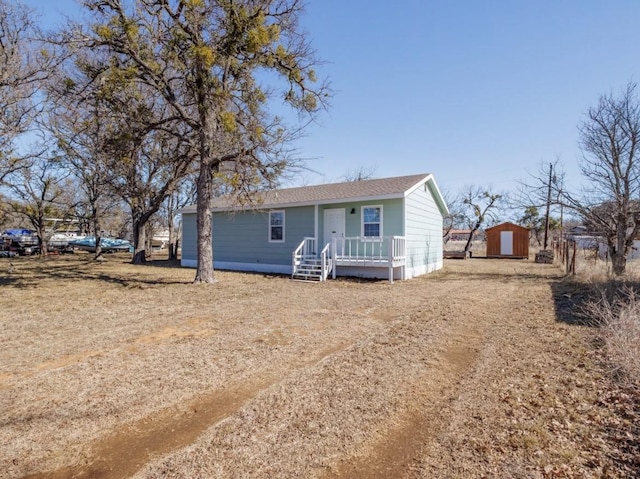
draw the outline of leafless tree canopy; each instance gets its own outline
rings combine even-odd
[[[599,99],[598,104],[588,110],[586,118],[579,128],[582,153],[581,170],[584,177],[588,181],[588,185],[580,195],[562,194],[564,201],[583,217],[584,221],[606,239],[612,261],[613,273],[619,275],[625,272],[627,255],[635,237],[640,231],[640,160],[639,156],[640,136],[640,105],[636,93],[636,83],[629,83],[618,97],[611,94],[603,96]]]
[[[460,194],[459,200],[460,207],[459,214],[464,217],[470,229],[470,233],[464,251],[470,251],[472,240],[475,233],[477,231],[490,220],[496,220],[496,213],[505,195],[477,186],[467,186]]]
[[[359,181],[371,179],[375,178],[375,166],[361,166],[354,170],[348,170],[346,174],[343,176],[343,180],[347,182]]]
[[[25,217],[34,229],[39,240],[41,254],[46,255],[48,238],[47,223],[50,218],[55,217],[61,218],[66,216],[66,209],[70,203],[67,198],[71,190],[66,184],[68,173],[61,169],[59,165],[47,158],[40,158],[30,161],[28,165],[13,172],[10,184],[15,199],[9,203],[12,210],[16,213]]]
[[[42,50],[38,50],[36,39],[37,31],[29,10],[17,3],[6,0],[0,0],[0,182],[20,165],[22,158],[15,152],[15,140],[29,129],[37,112],[36,103],[34,98],[41,82],[48,74],[53,63],[51,58]]]

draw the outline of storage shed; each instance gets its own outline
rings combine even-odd
[[[529,246],[530,236],[528,228],[510,222],[506,222],[486,229],[486,239],[487,243],[486,250],[486,256],[489,258],[505,258],[528,259],[529,255]]]

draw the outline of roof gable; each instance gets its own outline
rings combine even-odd
[[[489,231],[493,229],[508,227],[513,228],[511,229],[530,230],[527,227],[520,225],[507,221],[484,229],[486,230],[484,231]]]

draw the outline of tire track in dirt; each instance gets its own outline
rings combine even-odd
[[[122,478],[131,476],[153,456],[166,453],[192,442],[208,427],[232,413],[251,397],[255,391],[267,386],[270,381],[264,380],[238,386],[204,396],[190,404],[186,410],[178,411],[174,409],[164,411],[151,417],[144,418],[124,428],[115,434],[99,441],[91,447],[91,454],[94,458],[92,463],[67,467],[54,471],[26,476],[26,479],[97,479]]]
[[[265,374],[256,374],[257,378],[247,382],[203,395],[185,407],[175,407],[169,408],[125,426],[118,432],[97,441],[88,448],[92,457],[84,463],[45,472],[28,475],[23,479],[118,479],[132,476],[153,457],[157,457],[193,443],[202,433],[240,408],[260,391],[278,382],[291,373],[292,369]],[[327,357],[351,345],[347,343],[334,348],[328,349],[295,364],[295,370],[323,361]]]
[[[420,403],[409,410],[399,422],[399,425],[389,431],[384,440],[372,445],[365,454],[343,460],[336,468],[324,475],[322,479],[350,478],[369,479],[384,479],[404,477],[426,443],[433,439],[447,427],[450,410],[448,405],[456,399],[460,382],[475,363],[479,356],[482,343],[482,337],[477,330],[465,330],[456,334],[456,341],[441,352],[437,362],[434,366],[439,372],[436,385],[429,377],[425,379]]]

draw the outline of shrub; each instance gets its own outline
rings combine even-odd
[[[635,289],[628,285],[620,285],[619,283],[603,290],[599,301],[590,303],[587,308],[590,315],[601,327],[605,344],[607,356],[613,366],[615,371],[632,383],[636,384],[640,383],[640,295]]]

